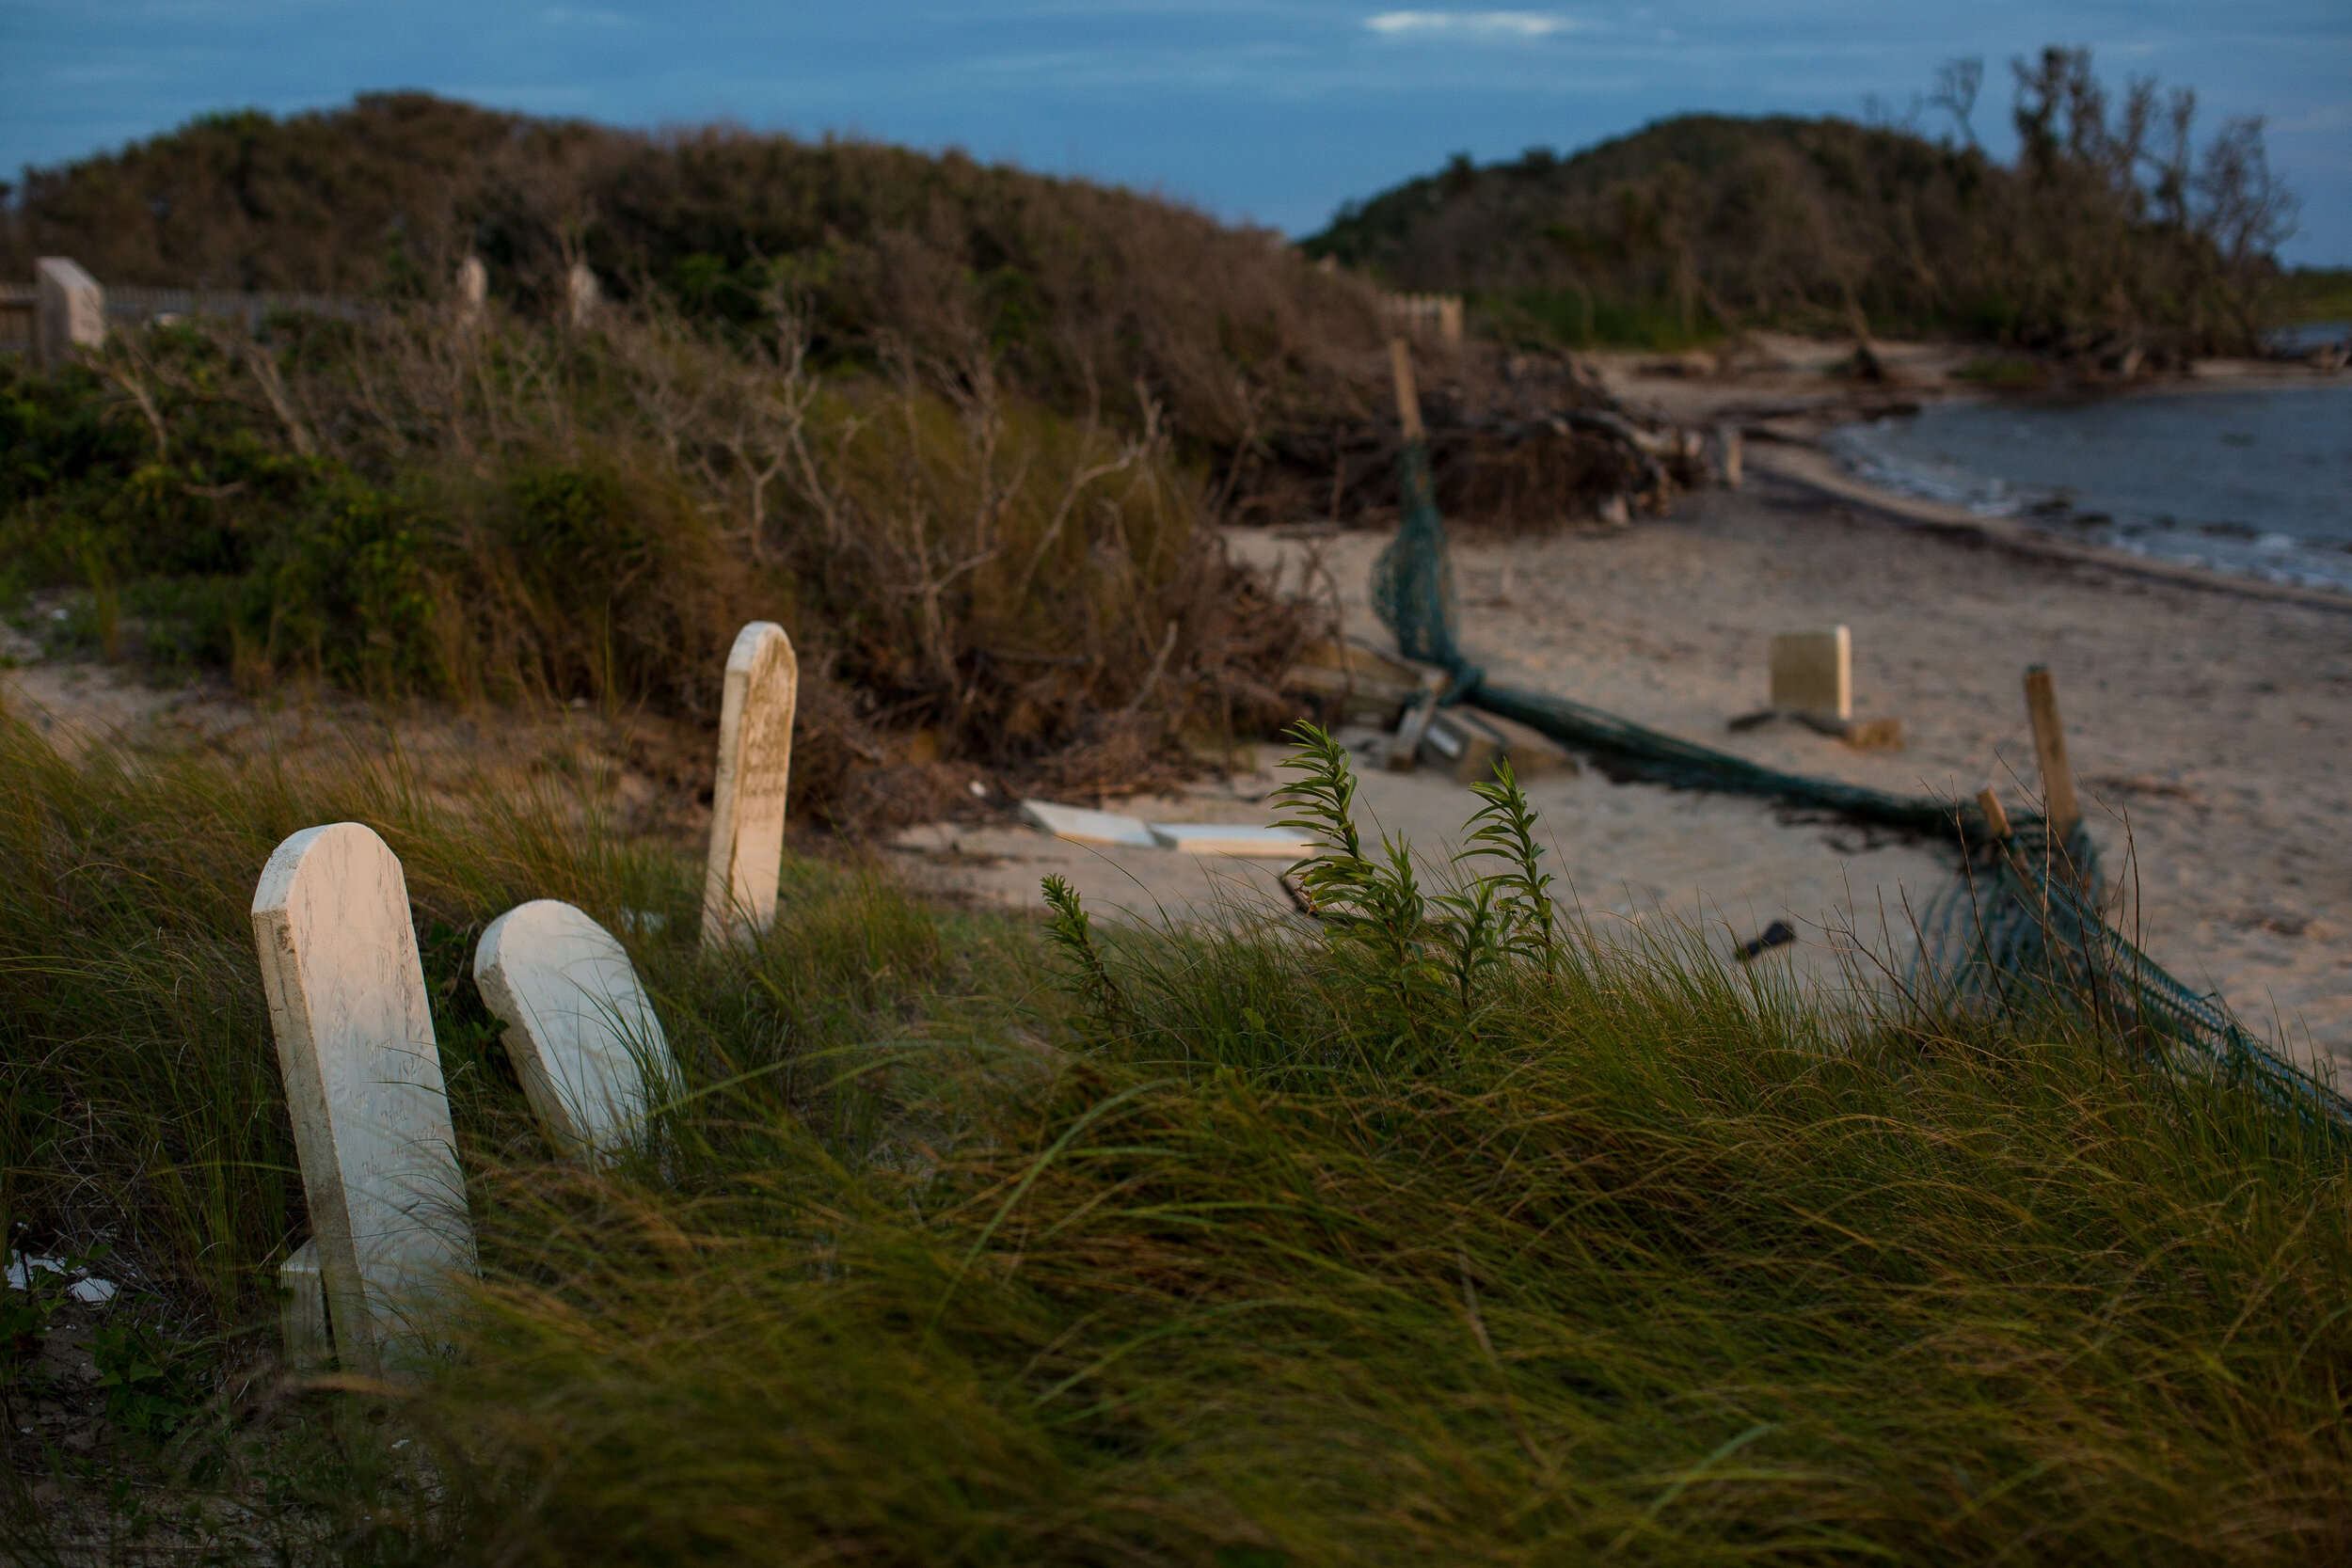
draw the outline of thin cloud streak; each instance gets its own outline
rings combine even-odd
[[[1536,38],[1573,30],[1578,24],[1568,19],[1543,13],[1521,11],[1458,12],[1408,10],[1379,13],[1365,20],[1364,27],[1386,38],[1419,33],[1463,38],[1475,40],[1501,41]]]

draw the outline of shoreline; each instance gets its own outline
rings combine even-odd
[[[1851,470],[1825,443],[1832,430],[1931,405],[2113,400],[2345,385],[2344,373],[2271,360],[2217,359],[2195,361],[2187,373],[2106,385],[2011,394],[1952,380],[1952,372],[1980,353],[1975,345],[1909,342],[1873,344],[1889,372],[1883,382],[1830,380],[1829,369],[1849,351],[1845,344],[1759,334],[1769,370],[1730,369],[1708,377],[1668,372],[1658,356],[1611,354],[1595,356],[1605,383],[1623,402],[1677,424],[1735,424],[1744,437],[1746,467],[1828,503],[1861,509],[1872,522],[1978,544],[2018,556],[2271,602],[2352,612],[2352,589],[2276,582],[2247,573],[2165,560],[2106,546],[2059,539],[2010,517],[1995,516],[1872,483]]]

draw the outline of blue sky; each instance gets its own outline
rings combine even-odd
[[[365,88],[421,87],[498,106],[644,126],[726,118],[756,128],[852,134],[1133,184],[1297,233],[1318,228],[1340,202],[1435,166],[1455,150],[1491,160],[1540,144],[1566,150],[1686,109],[1858,114],[1869,93],[1900,111],[1948,56],[1981,54],[1989,64],[1979,128],[1999,146],[2009,97],[2006,59],[2052,40],[2090,45],[2110,80],[2136,72],[2199,88],[2209,127],[2226,114],[2266,113],[2273,160],[2306,199],[2301,232],[2285,253],[2299,262],[2352,264],[2352,5],[2345,0],[1983,0],[1960,7],[1867,0],[1692,0],[1629,6],[1446,7],[1438,1],[1012,0],[719,3],[279,0],[0,0],[0,167],[61,161],[164,130],[203,111],[251,105],[280,112],[336,103]]]

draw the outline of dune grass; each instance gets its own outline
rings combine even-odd
[[[1305,777],[1293,812],[1332,835],[1314,885],[1320,928],[1263,911],[1217,930],[1107,929],[1065,897],[1051,927],[927,907],[870,873],[794,862],[778,927],[755,953],[707,961],[691,948],[691,861],[662,847],[613,845],[586,799],[472,799],[375,764],[318,777],[182,759],[59,764],[20,735],[6,748],[0,1036],[11,1082],[11,1199],[42,1241],[105,1225],[151,1289],[117,1310],[174,1313],[232,1362],[269,1313],[259,1283],[299,1215],[244,919],[252,873],[284,831],[346,815],[376,825],[408,867],[483,1246],[484,1279],[448,1372],[416,1388],[310,1393],[296,1439],[339,1457],[278,1506],[287,1555],[390,1561],[1366,1562],[1370,1561],[2323,1560],[2344,1551],[2352,1237],[2341,1149],[2247,1098],[2159,1076],[2079,1024],[1840,1014],[1673,934],[1609,944],[1556,908],[1499,791],[1480,819],[1496,857],[1441,876],[1343,835],[1343,760]],[[454,957],[500,908],[537,895],[571,898],[628,937],[690,1085],[640,1157],[601,1172],[553,1161],[537,1139]]]

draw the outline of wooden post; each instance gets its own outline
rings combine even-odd
[[[1409,345],[1406,340],[1401,337],[1391,340],[1390,352],[1399,412],[1406,442],[1424,439],[1425,433],[1415,387]]]
[[[1988,788],[1979,792],[1976,799],[1986,820],[1987,832],[1994,843],[2002,843],[2010,837],[2011,830],[2005,812],[1994,791]]]
[[[2023,682],[2033,732],[2049,830],[2054,840],[2061,845],[2082,816],[2075,785],[2067,756],[2064,734],[2058,707],[2053,678],[2046,665],[2034,665],[2026,672]]]

